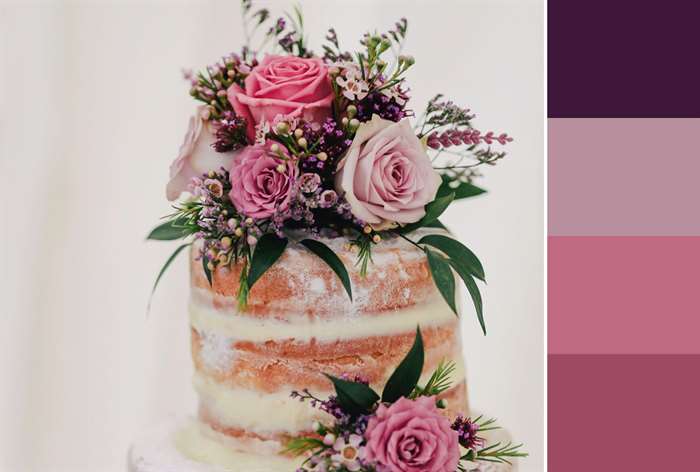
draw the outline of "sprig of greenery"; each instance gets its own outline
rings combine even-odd
[[[372,239],[363,234],[352,240],[351,239],[350,244],[358,248],[358,254],[356,263],[355,265],[360,267],[359,273],[361,277],[366,277],[369,263],[373,262],[372,259],[372,249],[373,243]]]
[[[328,448],[321,439],[310,437],[299,437],[292,439],[287,443],[283,452],[289,454],[296,456],[302,455],[308,453],[316,454]]]
[[[529,454],[521,450],[524,444],[514,444],[510,441],[503,445],[499,442],[476,451],[472,450],[469,451],[460,458],[461,460],[476,461],[482,461],[496,463],[503,463],[512,465],[512,463],[509,459],[521,457],[527,457]]]
[[[411,396],[412,399],[421,396],[436,396],[448,390],[452,385],[452,380],[451,378],[456,369],[456,364],[452,361],[442,360],[433,373],[424,387],[417,386]]]

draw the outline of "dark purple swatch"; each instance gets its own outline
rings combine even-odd
[[[700,117],[700,63],[697,59],[700,46],[700,3],[696,0],[670,0],[662,2],[650,2],[635,0],[598,0],[576,1],[554,0],[548,3],[548,116],[553,117]]]

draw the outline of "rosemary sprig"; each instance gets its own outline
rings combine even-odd
[[[499,442],[481,449],[475,453],[471,451],[464,455],[461,459],[483,461],[487,462],[512,464],[509,458],[526,457],[529,455],[521,450],[523,444],[514,444],[510,441],[504,445]],[[468,459],[470,452],[472,457]]]
[[[451,378],[456,369],[456,364],[452,361],[448,361],[442,360],[433,373],[424,387],[416,387],[411,397],[415,398],[419,396],[433,396],[438,395],[448,390],[452,384]]]
[[[328,448],[321,439],[310,437],[297,437],[299,438],[294,438],[288,442],[283,452],[296,456],[302,455],[311,452],[315,454],[327,448]]]
[[[349,243],[358,248],[358,257],[355,265],[360,267],[360,276],[365,277],[367,273],[369,263],[372,262],[372,249],[373,241],[369,238],[363,235],[353,240]]]

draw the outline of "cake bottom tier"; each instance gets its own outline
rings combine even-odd
[[[211,437],[211,428],[193,418],[170,420],[145,433],[134,442],[129,450],[127,462],[129,472],[293,472],[298,469],[301,460],[272,455],[258,455],[233,451]],[[475,471],[482,472],[505,472],[517,470],[517,463],[512,466],[493,464],[480,464]],[[501,430],[489,440],[494,441],[505,441],[509,439],[507,432]]]

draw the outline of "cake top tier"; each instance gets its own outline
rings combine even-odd
[[[324,318],[336,315],[378,314],[423,303],[437,294],[424,252],[401,238],[397,237],[387,240],[373,252],[365,274],[356,262],[358,249],[344,238],[322,239],[323,243],[333,250],[345,265],[351,282],[352,301],[340,279],[324,261],[299,243],[290,243],[280,258],[260,278],[250,290],[245,311],[247,315],[260,317],[273,315],[285,317],[299,315]],[[238,312],[237,298],[240,285],[240,275],[244,265],[241,261],[216,269],[212,274],[212,285],[208,282],[202,266],[201,260],[197,260],[197,251],[193,249],[191,259],[193,299],[208,298],[216,309]]]

